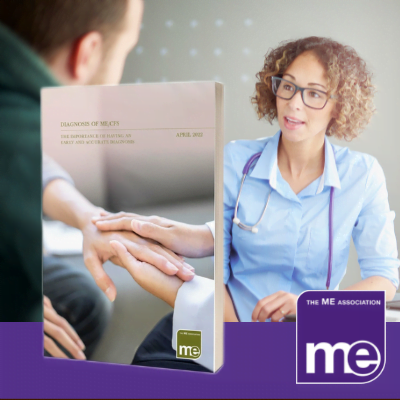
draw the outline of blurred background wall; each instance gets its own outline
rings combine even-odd
[[[280,2],[265,0],[145,0],[145,10],[139,43],[128,57],[122,83],[197,80],[216,80],[225,84],[225,143],[237,139],[253,139],[275,134],[279,128],[277,124],[271,125],[265,121],[258,121],[250,102],[256,80],[254,75],[262,68],[264,56],[269,48],[277,46],[280,41],[309,36],[325,36],[351,46],[364,58],[374,73],[377,92],[375,103],[377,112],[362,136],[350,143],[331,140],[336,144],[349,147],[354,150],[368,153],[376,157],[385,171],[391,209],[399,213],[395,221],[395,230],[400,240],[400,187],[399,183],[400,163],[400,131],[397,119],[400,109],[400,78],[398,72],[400,57],[398,46],[400,35],[400,2],[389,0],[354,0],[350,1],[286,0]],[[352,245],[347,272],[342,288],[360,279],[356,252]]]

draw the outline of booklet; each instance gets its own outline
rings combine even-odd
[[[43,159],[52,160],[51,167],[43,165],[48,185],[57,179],[64,179],[94,205],[105,210],[103,217],[120,221],[122,215],[129,224],[103,231],[93,222],[94,233],[106,243],[98,252],[106,252],[111,240],[121,241],[130,254],[129,268],[116,265],[115,253],[98,254],[104,263],[103,267],[114,283],[117,291],[113,309],[100,340],[94,345],[85,343],[86,348],[95,346],[87,360],[198,371],[215,372],[222,366],[223,354],[223,85],[215,82],[179,82],[96,86],[76,86],[44,88],[41,93]],[[77,241],[82,240],[82,236],[68,234],[59,221],[56,229],[48,230],[45,245],[43,269],[44,295],[49,298],[55,311],[65,318],[83,340],[82,326],[90,324],[89,317],[78,321],[69,308],[75,307],[81,297],[90,296],[80,284],[73,285],[66,278],[56,291],[54,280],[47,277],[55,263],[67,277],[76,271],[93,286],[94,279],[87,270],[87,248],[77,252]],[[132,220],[157,224],[164,229],[174,222],[205,227],[214,238],[214,254],[199,254],[201,258],[187,257],[133,231]],[[162,297],[170,288],[171,277],[147,261],[148,251],[156,252],[163,257],[196,272],[192,280],[179,282],[179,289],[170,304]],[[68,358],[75,358],[49,333],[45,331],[45,341],[48,336]],[[95,286],[102,300],[111,304],[101,290]],[[49,218],[44,211],[45,226],[49,226]],[[52,355],[45,350],[46,357]]]

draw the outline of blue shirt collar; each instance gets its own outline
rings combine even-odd
[[[299,199],[290,187],[290,186],[281,176],[277,163],[277,153],[281,131],[278,131],[267,143],[258,161],[253,170],[250,174],[252,178],[265,179],[269,180],[269,183],[272,188],[277,191],[283,196],[294,201],[299,201]],[[323,190],[324,186],[334,186],[340,190],[341,186],[336,164],[333,146],[330,143],[327,137],[325,137],[325,160],[324,171],[321,177],[319,185],[315,194],[319,194]]]
[[[329,141],[325,135],[325,162],[323,175],[321,177],[320,185],[318,189],[316,194],[318,194],[322,191],[324,186],[328,186],[332,187],[332,186],[336,188],[341,189],[341,185],[339,175],[337,169],[337,167],[333,145]]]

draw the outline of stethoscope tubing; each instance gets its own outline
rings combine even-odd
[[[261,215],[257,223],[251,226],[246,225],[241,222],[240,221],[237,217],[237,213],[239,204],[239,201],[242,190],[247,173],[243,175],[238,195],[234,212],[234,216],[233,221],[236,224],[242,229],[247,231],[251,231],[253,233],[257,233],[258,231],[257,225],[261,222],[267,209],[270,200],[271,192],[269,193],[265,206]]]
[[[328,270],[326,286],[326,289],[329,290],[331,278],[333,263],[333,218],[334,196],[334,188],[335,187],[331,186],[330,193],[329,214],[329,249]]]

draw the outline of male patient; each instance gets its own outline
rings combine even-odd
[[[94,280],[53,259],[45,258],[43,268],[44,300],[45,348],[50,354],[60,357],[86,358],[84,352],[92,351],[104,329],[107,318],[100,288],[112,302],[116,296],[116,288],[101,265],[107,260],[122,265],[110,243],[111,239],[118,240],[138,259],[151,265],[168,275],[177,275],[183,282],[193,278],[193,271],[170,251],[167,257],[159,255],[153,243],[141,238],[132,232],[100,232],[91,221],[92,217],[104,215],[104,211],[92,204],[75,189],[67,173],[49,159],[44,160],[42,177],[41,171],[40,126],[40,88],[51,86],[119,83],[126,57],[138,40],[143,8],[142,0],[0,0],[0,118],[2,125],[0,139],[0,195],[2,200],[0,238],[0,266],[1,270],[0,291],[0,321],[42,321],[41,188],[41,179],[43,186],[43,212],[50,217],[80,229],[84,235],[83,251],[84,261]],[[84,327],[77,335],[66,320],[60,314]],[[94,327],[83,323],[92,312],[96,315]],[[72,303],[69,299],[72,290],[79,294]],[[94,342],[85,342],[84,336],[95,337]]]

